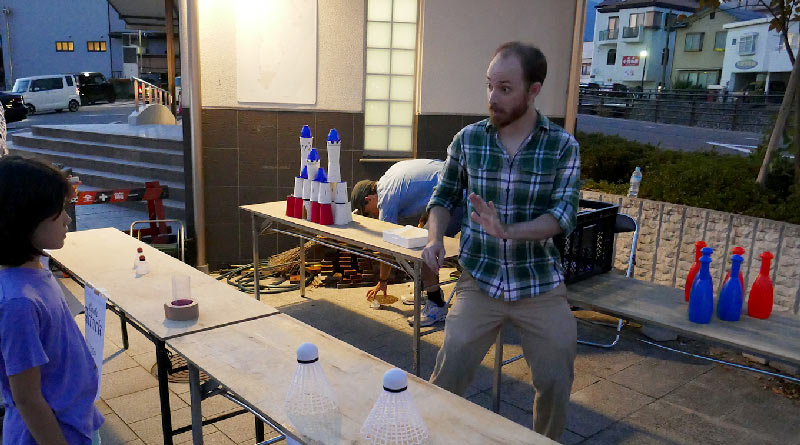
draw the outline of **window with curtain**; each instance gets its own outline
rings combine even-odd
[[[757,36],[757,33],[750,33],[752,34],[747,34],[740,37],[738,42],[739,46],[739,55],[751,55],[755,54],[755,48]]]
[[[104,52],[107,50],[106,43],[105,41],[87,41],[87,50],[90,52]]]
[[[685,39],[684,51],[689,52],[697,52],[702,51],[703,45],[703,41],[704,33],[687,33]]]
[[[72,41],[56,41],[56,51],[59,52],[73,52],[74,50],[74,42]]]
[[[367,0],[366,62],[365,85],[365,126],[364,149],[371,152],[384,152],[388,154],[411,153],[414,146],[413,133],[416,76],[418,0]]]
[[[725,49],[727,38],[727,31],[719,31],[715,33],[715,42],[714,51],[725,51]]]

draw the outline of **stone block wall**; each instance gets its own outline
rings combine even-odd
[[[610,202],[620,205],[620,213],[628,214],[638,221],[640,230],[636,252],[637,258],[633,275],[637,279],[684,289],[688,271],[694,261],[694,242],[703,240],[714,250],[711,272],[717,292],[730,266],[730,250],[736,246],[742,246],[746,251],[742,268],[746,295],[759,273],[761,264],[760,255],[763,251],[771,251],[775,256],[770,271],[774,287],[774,309],[800,317],[800,225],[673,204],[588,191],[582,191],[582,198]],[[615,244],[614,268],[626,270],[632,241],[632,234],[618,234]]]

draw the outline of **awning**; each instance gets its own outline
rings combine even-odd
[[[130,29],[155,30],[165,31],[165,4],[164,0],[138,0],[134,1],[126,0],[108,0],[109,4],[116,10],[122,20],[126,23],[126,27]],[[175,30],[179,25],[177,2],[175,2],[173,15]]]

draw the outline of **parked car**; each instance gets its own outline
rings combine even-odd
[[[2,102],[6,122],[9,123],[23,120],[27,117],[28,111],[25,106],[23,98],[21,94],[0,92],[0,102]]]
[[[105,101],[109,103],[114,103],[116,99],[116,95],[112,84],[108,82],[103,74],[98,72],[85,72],[77,74],[81,103],[82,105],[93,104],[99,101]]]
[[[54,111],[59,112],[64,109],[68,109],[73,112],[77,111],[80,106],[79,88],[73,76],[69,74],[36,76],[17,79],[11,93],[17,93],[22,95],[29,114],[45,111]]]

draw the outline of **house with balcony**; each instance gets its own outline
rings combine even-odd
[[[784,40],[778,32],[769,29],[771,16],[765,16],[760,18],[732,23],[722,26],[727,32],[727,39],[720,84],[729,91],[744,91],[751,92],[780,93],[785,90],[793,66],[786,51]],[[800,49],[800,23],[795,21],[790,23],[788,40],[796,56]]]
[[[678,16],[693,14],[698,8],[698,2],[691,0],[673,0],[669,1],[647,0],[606,0],[596,6],[594,33],[594,51],[591,75],[594,82],[606,85],[623,84],[631,88],[653,89],[666,82],[671,71],[671,60],[668,55],[674,46],[674,34],[669,27]]]
[[[765,12],[723,4],[719,9],[707,8],[675,24],[675,44],[670,88],[706,88],[720,85],[724,61],[728,44],[728,32],[723,26],[733,23],[765,18]]]

